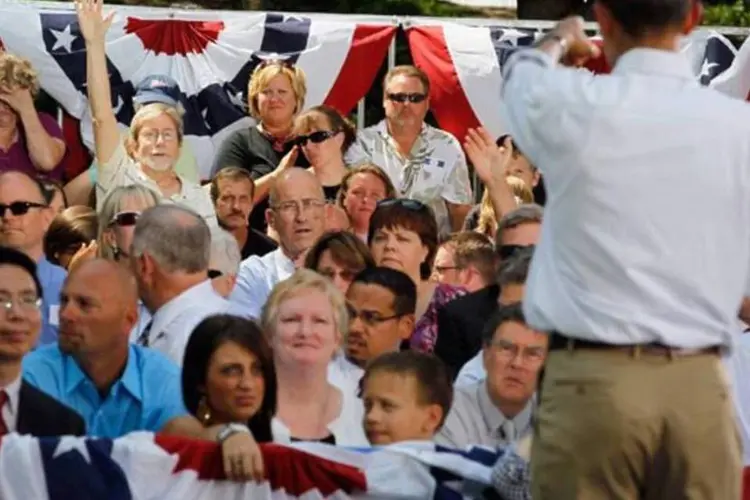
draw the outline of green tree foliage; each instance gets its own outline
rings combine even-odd
[[[703,22],[704,25],[722,26],[750,27],[750,3],[745,0],[738,0],[733,3],[709,6],[706,7]]]

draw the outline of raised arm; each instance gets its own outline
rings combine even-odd
[[[507,167],[513,154],[512,142],[508,136],[502,148],[498,147],[493,139],[485,129],[469,130],[466,138],[465,147],[468,156],[472,163],[477,174],[487,190],[495,212],[496,221],[517,207],[517,202],[506,180]]]
[[[99,170],[105,168],[119,144],[121,139],[117,121],[111,103],[111,90],[109,84],[109,77],[107,69],[105,47],[105,36],[113,18],[113,11],[104,17],[102,13],[102,0],[80,0],[75,3],[81,31],[85,41],[86,49],[87,79],[87,89],[93,122],[95,154]]]

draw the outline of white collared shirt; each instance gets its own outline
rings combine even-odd
[[[418,200],[430,206],[434,210],[440,233],[445,234],[452,232],[451,220],[445,202],[461,205],[473,204],[472,192],[465,155],[457,139],[449,133],[424,123],[421,132],[408,157],[402,157],[395,142],[388,132],[386,121],[384,120],[377,124],[359,131],[356,142],[347,150],[345,161],[351,167],[366,163],[372,163],[380,167],[388,176],[401,196]]]
[[[8,397],[7,401],[2,407],[0,414],[9,433],[15,432],[17,429],[20,398],[20,389],[22,381],[21,373],[19,373],[18,377],[4,388],[1,390],[5,391]]]
[[[680,348],[698,348],[719,345],[730,346],[741,299],[750,289],[750,105],[699,85],[684,54],[650,49],[632,49],[620,57],[610,75],[593,75],[584,70],[557,67],[550,57],[534,48],[515,53],[504,68],[504,99],[508,129],[520,149],[543,173],[547,195],[545,215],[526,286],[524,309],[528,323],[537,329],[605,343],[622,344],[657,342]]]
[[[332,361],[328,364],[328,382],[338,388],[343,392],[348,392],[355,395],[355,397],[359,397],[359,384],[361,379],[364,374],[364,370],[347,359],[343,351],[339,350]]]
[[[254,318],[259,318],[262,308],[275,285],[291,276],[295,271],[294,262],[285,255],[281,246],[275,250],[261,257],[253,255],[244,260],[241,264],[237,277],[235,286],[229,298],[230,301],[243,311],[243,314]]]
[[[158,309],[153,315],[149,338],[149,347],[159,351],[171,359],[181,367],[187,342],[195,327],[206,317],[216,314],[234,313],[234,311],[231,304],[214,290],[211,280],[207,279],[183,292]]]
[[[161,190],[157,184],[143,172],[135,160],[128,155],[122,142],[120,142],[108,162],[104,163],[99,170],[96,187],[97,191],[97,211],[101,210],[101,205],[106,195],[115,188],[137,184],[143,185],[160,194]],[[198,184],[178,175],[181,185],[181,192],[170,197],[164,197],[165,201],[172,202],[193,210],[210,224],[217,224],[217,220],[214,207],[209,193]]]

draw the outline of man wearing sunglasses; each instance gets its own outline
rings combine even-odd
[[[0,244],[23,252],[37,263],[37,275],[42,285],[43,303],[41,307],[43,324],[39,345],[56,342],[58,327],[59,294],[66,276],[65,269],[52,264],[46,259],[43,248],[44,235],[54,215],[48,206],[46,194],[43,185],[26,174],[19,172],[7,172],[0,175]]]
[[[447,364],[455,376],[464,365],[481,350],[481,334],[485,321],[496,308],[501,291],[499,284],[489,282],[486,287],[458,298],[438,309],[438,338],[435,348],[435,354]],[[495,248],[501,268],[519,249],[535,245],[539,237],[543,210],[539,205],[526,204],[505,215],[498,223]]]
[[[382,168],[402,196],[416,199],[430,206],[435,213],[441,235],[445,236],[454,231],[460,230],[473,201],[466,159],[459,143],[451,134],[426,124],[424,120],[429,108],[429,80],[424,72],[414,66],[397,66],[390,70],[384,80],[384,98],[383,102],[386,118],[378,124],[360,131],[357,140],[348,150],[345,159],[349,166],[372,163]]]

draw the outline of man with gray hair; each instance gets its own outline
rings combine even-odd
[[[181,366],[185,347],[194,327],[207,316],[228,312],[231,304],[215,291],[208,276],[211,240],[210,228],[200,216],[186,208],[170,204],[153,206],[143,212],[136,224],[130,256],[132,269],[136,279],[141,300],[152,314],[152,320],[138,338],[138,343],[158,350]]]
[[[458,298],[438,309],[438,338],[435,348],[435,354],[443,360],[452,370],[454,375],[482,348],[480,334],[486,320],[497,307],[501,290],[499,284],[493,283],[481,289]],[[535,245],[538,239],[544,208],[535,204],[525,204],[506,214],[499,220],[496,235],[495,249],[501,266],[520,249]]]
[[[215,291],[225,298],[228,298],[234,288],[239,267],[242,260],[238,243],[235,237],[226,230],[219,227],[211,227],[211,244],[210,259],[208,275],[212,282]]]

